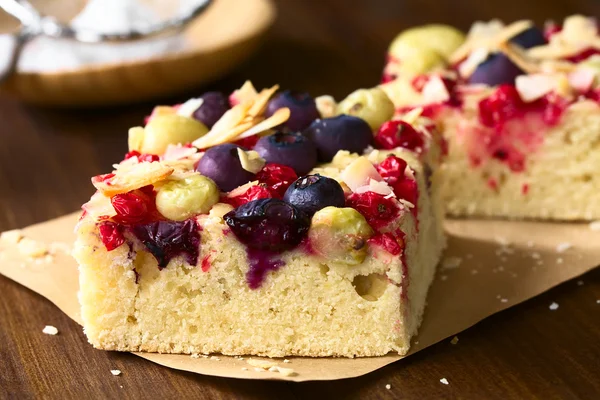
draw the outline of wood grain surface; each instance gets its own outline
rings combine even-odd
[[[163,368],[131,355],[94,350],[87,344],[81,328],[45,299],[0,276],[0,398],[185,398],[218,399],[240,398],[261,399],[314,398],[407,399],[453,398],[474,399],[600,399],[600,270],[596,270],[532,300],[494,316],[458,335],[459,343],[452,346],[448,340],[366,376],[350,380],[301,384],[247,381],[201,376]],[[279,18],[261,50],[234,73],[209,87],[195,88],[177,98],[164,99],[164,103],[174,103],[208,89],[232,90],[249,77],[260,87],[276,83],[285,88],[305,88],[315,95],[329,93],[339,98],[358,86],[371,86],[379,80],[387,44],[403,28],[432,21],[451,23],[466,29],[472,20],[498,17],[508,21],[528,17],[539,23],[548,18],[559,19],[574,12],[600,16],[600,2],[593,0],[509,0],[490,2],[471,0],[369,0],[279,0]],[[76,210],[93,192],[88,177],[105,171],[126,152],[126,128],[139,123],[151,108],[150,104],[90,111],[56,111],[29,107],[7,97],[0,97],[0,231],[43,221]],[[42,328],[49,323],[61,331],[56,337],[42,334]],[[110,369],[121,369],[122,376],[112,376]],[[559,304],[557,311],[548,310],[551,301]],[[439,383],[445,377],[450,384]]]

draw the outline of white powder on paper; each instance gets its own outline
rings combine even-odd
[[[178,34],[165,37],[152,38],[129,42],[88,44],[65,39],[42,37],[35,38],[24,47],[17,66],[18,72],[50,72],[70,70],[93,64],[107,64],[147,59],[182,50],[186,45],[183,35]],[[71,22],[71,26],[77,29],[87,29],[101,33],[116,33],[147,28],[163,20],[155,10],[140,0],[90,0],[82,11]],[[0,58],[7,59],[14,42],[12,35],[0,35]],[[177,2],[179,11],[176,16],[207,0],[181,0]]]

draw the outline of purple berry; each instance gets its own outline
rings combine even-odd
[[[203,123],[210,129],[223,115],[229,108],[228,99],[220,92],[208,92],[199,97],[204,101],[199,108],[193,113],[193,117],[197,120]]]
[[[316,174],[301,177],[294,182],[287,190],[284,195],[284,200],[299,209],[307,215],[311,216],[319,210],[328,206],[340,207],[344,207],[345,203],[345,197],[343,189],[336,180]]]
[[[225,214],[224,220],[239,240],[250,248],[260,250],[279,252],[291,249],[298,245],[306,235],[310,224],[310,219],[294,206],[278,199],[271,198],[251,201]]]
[[[339,150],[346,150],[352,153],[357,153],[361,154],[373,141],[373,135],[367,122],[360,118],[354,116],[344,115],[340,115],[335,117],[319,119],[316,120],[302,133],[314,142],[317,148],[319,161],[327,162],[331,160]]]
[[[308,93],[291,91],[287,90],[280,93],[271,99],[267,106],[266,115],[268,118],[278,109],[286,107],[290,109],[290,118],[281,126],[286,128],[290,131],[300,131],[309,126],[311,122],[320,117],[315,101]]]
[[[259,139],[254,148],[262,158],[264,158],[267,162],[285,165],[291,167],[299,175],[304,175],[314,168],[317,162],[317,151],[314,144],[307,138],[299,133],[288,133],[276,132],[275,134],[263,137]]]
[[[485,84],[491,86],[495,86],[503,84],[507,84],[514,85],[517,76],[524,74],[524,72],[516,65],[503,53],[496,53],[488,57],[487,60],[479,65],[469,79],[469,83],[474,84]]]
[[[198,261],[200,240],[199,227],[193,219],[189,219],[184,221],[160,221],[136,225],[131,228],[132,233],[139,239],[146,248],[157,260],[159,269],[165,268],[171,259],[177,256],[182,255],[190,265],[196,265]]]
[[[538,46],[545,45],[547,42],[542,31],[536,27],[531,27],[529,28],[510,39],[512,43],[516,44],[525,49],[527,49]]]
[[[211,148],[207,150],[200,160],[196,168],[197,171],[211,179],[215,182],[221,191],[228,192],[252,180],[256,175],[242,168],[238,153],[238,146],[233,144],[223,144]]]

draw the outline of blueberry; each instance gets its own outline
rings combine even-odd
[[[229,108],[228,99],[220,92],[206,92],[200,97],[203,101],[200,107],[193,113],[193,117],[197,120],[203,123],[210,129],[223,115]]]
[[[547,43],[543,33],[540,29],[534,26],[529,28],[528,29],[513,37],[510,41],[515,44],[523,48],[528,49],[534,47],[543,45]]]
[[[320,116],[313,98],[308,93],[291,91],[287,90],[282,92],[274,97],[268,104],[266,112],[266,116],[269,117],[278,109],[286,107],[290,109],[291,115],[287,122],[284,123],[282,127],[286,127],[289,131],[300,131],[311,125],[309,124]]]
[[[485,84],[491,86],[495,86],[503,84],[508,84],[513,85],[517,76],[524,74],[524,72],[516,65],[503,53],[496,53],[488,57],[488,59],[479,65],[469,79],[469,83],[474,84]]]
[[[331,160],[339,150],[346,150],[355,153],[361,154],[373,141],[373,135],[367,122],[360,118],[347,115],[340,115],[335,117],[319,119],[316,120],[302,133],[313,141],[317,148],[319,161],[327,162]]]
[[[314,144],[307,138],[299,133],[288,133],[278,132],[274,134],[260,138],[253,149],[263,158],[268,162],[285,165],[291,167],[299,176],[307,173],[317,164],[317,152]]]
[[[244,169],[241,164],[238,153],[238,146],[231,144],[223,144],[211,148],[207,150],[200,160],[196,168],[198,172],[214,181],[221,191],[228,192],[250,181],[254,178],[254,174]]]
[[[190,265],[197,265],[199,254],[200,237],[198,225],[192,218],[184,221],[160,221],[136,225],[131,228],[132,233],[139,239],[146,248],[156,259],[158,263],[159,269],[166,267],[171,259],[177,256],[182,255]]]
[[[310,220],[304,213],[294,206],[279,199],[270,198],[251,201],[225,214],[224,220],[239,240],[250,248],[278,252],[288,250],[298,245],[307,234],[310,224]]]
[[[345,197],[343,189],[336,180],[316,174],[301,177],[294,182],[287,190],[284,195],[284,200],[295,206],[306,214],[311,216],[320,210],[328,206],[340,207],[344,207],[345,203]]]

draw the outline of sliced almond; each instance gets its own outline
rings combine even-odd
[[[234,105],[244,102],[249,101],[254,101],[254,100],[258,94],[251,81],[248,80],[243,84],[241,88],[236,90],[231,94],[230,98],[230,102]]]
[[[222,135],[231,136],[230,132],[236,128],[246,117],[248,111],[253,104],[250,102],[244,102],[235,106],[229,110],[219,119],[208,133],[193,142],[193,146],[201,149],[213,146],[227,141],[222,139]]]
[[[400,120],[404,121],[412,125],[412,124],[416,123],[419,118],[422,114],[423,112],[423,108],[421,107],[417,107],[402,115],[400,118]]]
[[[290,116],[290,112],[289,108],[280,108],[270,117],[261,122],[240,134],[238,138],[240,139],[252,136],[275,127],[287,121]]]
[[[95,187],[105,195],[110,197],[119,194],[128,192],[145,186],[150,185],[165,179],[174,172],[174,168],[159,162],[143,162],[132,166],[129,168],[125,168],[115,171],[114,176],[107,178],[104,176],[92,178],[92,182]]]
[[[516,65],[525,72],[530,73],[535,73],[540,72],[540,68],[539,64],[531,60],[523,50],[516,46],[508,42],[507,42],[503,44],[502,43],[501,48],[508,58]]]
[[[265,165],[265,160],[255,151],[245,151],[239,148],[237,150],[240,161],[242,168],[254,174],[258,173]]]
[[[248,111],[247,114],[253,117],[263,114],[266,109],[269,100],[275,92],[279,89],[279,85],[275,85],[268,89],[262,90],[254,100],[254,104],[252,106]]]
[[[186,117],[191,118],[195,111],[200,108],[204,101],[202,98],[193,98],[188,100],[177,108],[176,114],[182,116]]]
[[[91,218],[96,219],[100,217],[111,217],[117,214],[111,202],[109,197],[98,191],[93,195],[89,201],[82,206],[82,208]]]

